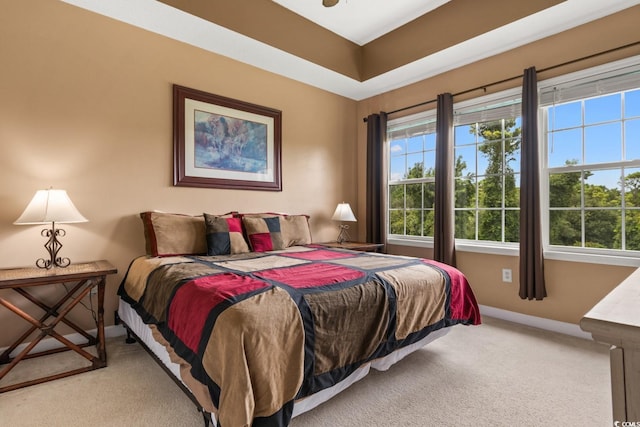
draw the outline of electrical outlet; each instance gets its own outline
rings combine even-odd
[[[508,283],[512,283],[512,270],[510,269],[502,269],[502,281]]]

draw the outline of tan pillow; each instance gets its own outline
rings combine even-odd
[[[304,245],[311,244],[312,241],[309,224],[309,217],[305,215],[289,215],[280,218],[282,235],[285,246],[286,247],[297,245]]]
[[[196,216],[169,213],[153,212],[142,212],[140,215],[143,223],[147,254],[155,256],[190,255],[205,255],[207,251],[206,234],[204,217],[202,215]]]

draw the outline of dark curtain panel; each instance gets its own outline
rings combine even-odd
[[[542,233],[540,219],[540,196],[537,117],[538,113],[537,78],[535,67],[531,67],[524,71],[522,98],[522,128],[521,151],[521,178],[520,201],[520,260],[519,273],[520,285],[519,294],[522,299],[531,299],[541,300],[546,296],[543,263]]]
[[[366,188],[366,242],[375,243],[385,243],[385,221],[384,182],[385,177],[384,168],[384,154],[385,156],[384,144],[386,136],[387,118],[387,114],[383,112],[379,114],[372,114],[367,117],[367,155]]]
[[[434,260],[456,266],[454,216],[454,191],[455,187],[454,178],[453,122],[453,96],[449,93],[437,95],[437,104],[436,140],[435,195],[434,248]]]

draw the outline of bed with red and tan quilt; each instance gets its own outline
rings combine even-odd
[[[474,325],[481,323],[478,306],[467,280],[458,269],[431,260],[328,248],[318,245],[293,245],[280,250],[207,256],[144,256],[133,260],[120,287],[121,305],[128,305],[150,329],[154,339],[166,349],[172,362],[180,367],[180,378],[204,410],[213,414],[213,419],[222,427],[249,426],[288,426],[297,405],[325,390],[334,389],[365,367],[417,348],[431,335],[457,324]]]

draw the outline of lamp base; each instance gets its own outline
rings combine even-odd
[[[343,224],[338,227],[340,227],[340,231],[336,241],[337,243],[341,244],[349,241],[350,239],[348,232],[349,225]]]
[[[49,254],[49,259],[40,258],[36,261],[36,265],[38,268],[49,269],[55,267],[59,267],[63,268],[70,265],[70,259],[61,257],[58,256],[58,252],[63,246],[57,238],[65,236],[66,234],[65,230],[55,228],[55,223],[52,223],[52,229],[44,229],[41,231],[41,235],[48,238],[48,241],[43,245]]]

